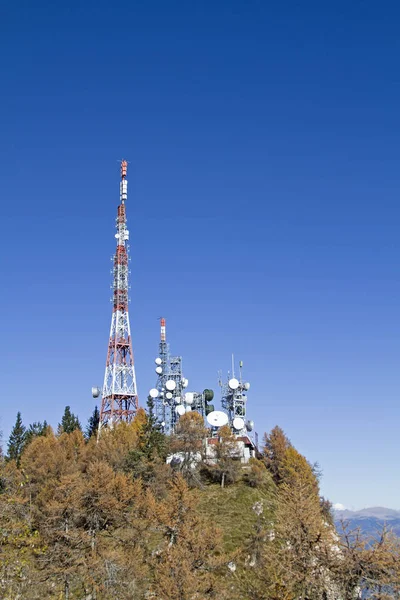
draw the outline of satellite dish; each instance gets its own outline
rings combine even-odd
[[[191,412],[192,408],[191,410],[191,406],[186,406],[185,411],[186,413]]]
[[[175,399],[175,403],[178,404],[181,402],[181,398],[180,396],[176,396]]]
[[[216,427],[221,427],[227,424],[228,422],[228,415],[225,413],[221,411],[211,411],[207,416],[207,421],[211,426]]]
[[[165,395],[167,399],[170,399],[168,400],[172,399],[173,396],[171,392],[167,392]]]
[[[247,431],[251,432],[254,428],[254,421],[250,420],[246,422],[246,427]]]
[[[166,389],[170,391],[171,391],[175,390],[176,386],[176,382],[173,380],[168,380],[165,385]]]
[[[250,388],[250,384],[249,382],[245,382],[243,386],[246,391],[248,391]]]
[[[239,430],[243,429],[243,428],[245,424],[244,420],[240,417],[237,417],[233,419],[233,425],[234,429]]]
[[[236,390],[239,386],[239,381],[235,378],[233,378],[229,380],[228,384],[230,389],[232,390]]]
[[[161,375],[162,373],[162,368],[161,366],[157,366],[155,370],[157,374]]]
[[[179,405],[177,406],[176,406],[175,410],[178,415],[181,416],[186,413],[185,408],[183,405]]]
[[[182,380],[182,387],[185,388],[187,387],[189,382],[188,383],[188,379],[184,378]]]
[[[98,398],[101,392],[100,388],[96,387],[92,387],[91,391],[92,393],[93,398]]]
[[[162,363],[162,359],[158,357],[155,360],[155,364],[157,365],[161,365]]]
[[[186,392],[185,395],[185,400],[186,404],[190,405],[193,404],[194,398],[194,396],[193,392]]]
[[[157,398],[159,393],[157,389],[153,388],[149,391],[149,395],[154,399]]]

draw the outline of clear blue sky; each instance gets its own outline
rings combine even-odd
[[[322,492],[333,501],[357,508],[379,504],[400,509],[399,459],[400,337],[400,199],[400,9],[397,2],[243,1],[42,2],[6,0],[0,4],[0,96],[1,294],[0,299],[1,425],[6,439],[19,409],[26,423],[46,419],[56,426],[67,403],[85,424],[93,409],[90,386],[102,383],[110,321],[110,257],[114,250],[114,221],[119,195],[119,158],[129,159],[128,223],[131,232],[132,284],[131,320],[139,390],[143,402],[155,381],[154,364],[159,338],[157,317],[165,316],[172,351],[181,355],[191,389],[217,388],[217,371],[229,369],[231,352],[244,361],[246,378],[250,379],[249,412],[260,435],[279,423],[298,449],[324,469]]]

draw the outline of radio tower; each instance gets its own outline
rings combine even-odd
[[[136,413],[138,406],[138,399],[128,309],[129,297],[128,274],[128,245],[129,233],[127,226],[125,202],[127,198],[127,161],[123,160],[121,164],[120,200],[117,213],[116,226],[117,232],[115,236],[117,243],[116,252],[113,258],[113,299],[113,309],[102,396],[99,431],[103,427],[107,425],[111,426],[120,421],[130,422]]]

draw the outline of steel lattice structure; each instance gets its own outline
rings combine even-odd
[[[115,236],[117,243],[116,252],[113,258],[113,309],[110,332],[100,414],[100,428],[107,425],[112,425],[120,421],[130,422],[138,410],[138,398],[128,309],[129,299],[128,264],[129,260],[128,251],[129,232],[127,226],[125,201],[127,200],[127,163],[124,159],[121,164],[120,201],[117,213],[116,226],[117,232]]]

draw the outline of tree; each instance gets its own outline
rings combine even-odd
[[[176,474],[170,485],[170,491],[167,498],[161,502],[149,501],[150,522],[154,522],[162,537],[157,549],[149,559],[152,565],[153,577],[151,591],[155,598],[166,600],[185,600],[213,598],[232,598],[224,594],[227,587],[226,578],[221,576],[229,571],[225,566],[229,560],[222,552],[221,533],[216,527],[198,514],[196,510],[197,499],[180,474]]]
[[[35,422],[30,424],[26,432],[25,445],[26,446],[36,437],[46,435],[48,431],[48,425],[46,419],[43,423],[39,422]]]
[[[176,461],[177,468],[182,474],[188,483],[192,485],[198,485],[201,483],[199,475],[199,469],[203,457],[204,445],[203,441],[207,433],[202,416],[195,410],[184,415],[180,418],[176,427],[175,435],[171,437],[170,448],[171,452],[175,455],[171,464]]]
[[[238,451],[237,442],[229,426],[227,425],[221,427],[218,433],[218,438],[215,438],[216,443],[211,445],[213,452],[213,457],[205,463],[205,467],[207,472],[216,480],[220,482],[221,487],[233,483],[238,479],[241,468],[240,458],[238,460]]]
[[[71,411],[70,406],[66,406],[61,422],[58,426],[58,434],[65,433],[71,433],[77,429],[81,430],[81,426],[78,417],[74,415]]]
[[[15,424],[12,430],[9,438],[8,447],[8,460],[15,460],[18,466],[19,466],[22,453],[25,445],[26,439],[26,429],[22,422],[21,412],[18,412]]]
[[[264,439],[264,447],[262,452],[264,461],[267,468],[271,474],[276,484],[279,485],[283,480],[284,475],[283,470],[283,463],[285,459],[287,449],[291,447],[291,443],[283,431],[278,425],[272,429],[271,434],[265,434]]]
[[[100,414],[97,406],[95,406],[92,416],[89,418],[87,427],[86,428],[86,439],[89,439],[88,440],[93,436],[97,436],[98,429],[100,420]]]

